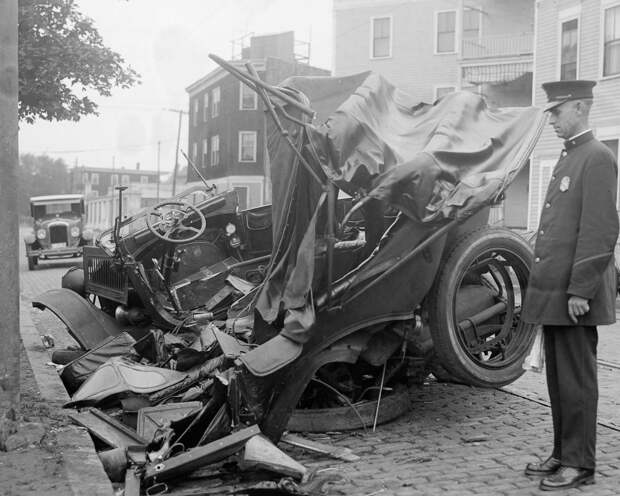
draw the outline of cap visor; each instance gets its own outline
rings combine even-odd
[[[568,101],[570,99],[566,99],[562,100],[550,102],[543,108],[544,113],[545,112],[547,112],[551,110]]]

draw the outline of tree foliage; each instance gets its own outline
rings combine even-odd
[[[29,198],[33,196],[60,194],[64,194],[70,192],[70,178],[67,164],[61,159],[54,159],[46,155],[22,154],[20,157],[18,175],[18,188],[19,192],[18,199],[19,203],[18,210],[22,215],[29,215]]]
[[[114,87],[127,88],[138,82],[139,76],[124,60],[119,54],[106,47],[92,20],[79,12],[73,0],[19,0],[19,115],[22,120],[32,122],[37,118],[49,120],[79,120],[81,116],[97,113],[97,104],[88,96],[94,92],[102,96],[109,96]]]

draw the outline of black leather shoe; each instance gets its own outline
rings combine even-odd
[[[537,463],[528,463],[525,469],[525,475],[540,476],[551,475],[555,473],[561,466],[560,460],[551,456],[543,462]]]
[[[539,489],[547,491],[559,490],[577,487],[581,485],[585,485],[594,484],[594,469],[576,468],[572,467],[563,466],[552,475],[541,480]]]

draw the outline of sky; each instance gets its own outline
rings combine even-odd
[[[111,97],[98,97],[94,100],[99,104],[99,115],[84,117],[78,122],[51,122],[39,120],[33,124],[21,123],[19,135],[20,153],[44,154],[65,160],[68,165],[135,168],[138,162],[142,170],[156,170],[158,159],[162,175],[173,170],[179,114],[171,110],[188,110],[188,97],[185,88],[218,66],[207,57],[210,52],[229,60],[232,56],[233,42],[249,34],[259,35],[294,30],[296,40],[310,42],[310,64],[327,69],[332,69],[332,0],[76,0],[79,10],[93,20],[106,45],[121,55],[130,66],[140,74],[142,83],[128,90],[116,89]],[[180,148],[187,152],[188,115],[182,115]]]

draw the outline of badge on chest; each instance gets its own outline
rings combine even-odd
[[[568,176],[563,176],[561,180],[559,189],[560,189],[561,192],[565,192],[569,189],[570,185],[570,177]]]

